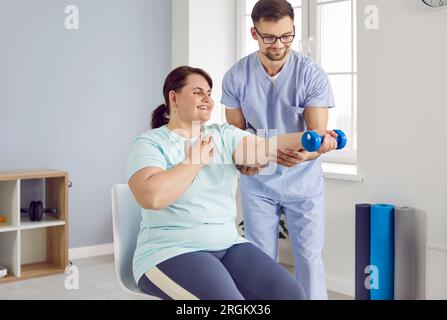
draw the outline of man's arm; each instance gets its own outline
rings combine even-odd
[[[329,115],[328,108],[318,107],[307,107],[304,112],[304,117],[306,124],[308,130],[327,130],[328,121]],[[314,152],[309,154],[309,160],[313,160],[318,158],[322,154],[319,152]]]
[[[228,109],[228,107],[225,111],[227,121],[229,124],[234,126],[242,130],[246,130],[246,121],[241,109],[240,108],[236,109]]]
[[[328,120],[329,115],[328,108],[313,107],[309,107],[305,109],[304,114],[305,121],[307,126],[308,130],[327,130]]]

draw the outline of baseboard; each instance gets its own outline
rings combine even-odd
[[[93,246],[81,247],[77,248],[69,249],[69,260],[72,260],[92,257],[104,255],[113,254],[114,252],[114,247],[113,243],[107,243],[109,244],[105,244]]]
[[[447,263],[447,247],[442,245],[430,243],[426,243],[426,272],[425,276],[426,282],[426,300],[447,300],[447,276],[445,272],[445,266]]]
[[[348,296],[353,297],[355,296],[355,286],[351,283],[340,281],[330,276],[326,275],[326,282],[327,288],[328,290]]]

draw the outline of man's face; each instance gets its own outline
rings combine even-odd
[[[278,21],[270,21],[260,20],[257,24],[256,22],[255,28],[251,28],[251,33],[253,38],[258,41],[259,48],[261,53],[266,56],[269,60],[274,61],[279,61],[283,60],[290,51],[292,43],[283,43],[278,39],[276,39],[276,42],[271,44],[265,44],[262,38],[263,36],[268,42],[268,38],[275,37],[284,37],[294,35],[294,25],[293,20],[289,17],[285,17]]]

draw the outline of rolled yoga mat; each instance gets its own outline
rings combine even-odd
[[[372,268],[371,277],[371,300],[394,300],[394,206],[382,204],[378,204],[371,207],[371,230],[370,263]]]
[[[395,228],[395,258],[394,281],[394,300],[416,300],[416,254],[417,250],[416,233],[416,217],[414,208],[402,207],[396,207],[395,210],[394,222]]]
[[[370,265],[370,244],[371,208],[371,204],[356,204],[355,227],[355,300],[370,300],[370,290],[366,287],[365,282],[368,276],[365,272],[366,268]]]

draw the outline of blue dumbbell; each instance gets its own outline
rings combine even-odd
[[[308,131],[303,134],[302,139],[302,144],[303,148],[310,152],[314,152],[320,149],[322,143],[324,139],[324,136],[320,136],[320,135],[313,131]],[[337,140],[337,150],[343,149],[346,145],[347,143],[347,139],[346,135],[343,131],[339,130],[332,130],[338,135]]]

